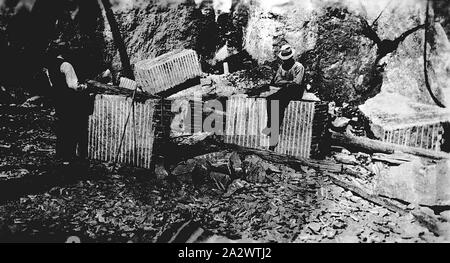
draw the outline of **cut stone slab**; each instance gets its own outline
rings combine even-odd
[[[163,138],[165,132],[164,123],[170,121],[170,115],[162,112],[170,112],[170,102],[168,101],[149,99],[143,102],[139,102],[135,103],[134,120],[133,126],[130,121],[124,130],[125,124],[130,113],[130,106],[133,99],[123,94],[116,95],[102,94],[98,94],[95,98],[93,114],[89,116],[88,141],[88,159],[106,162],[115,162],[130,165],[139,168],[151,169],[152,154],[158,146],[158,138]]]
[[[445,160],[437,162],[432,162],[425,159],[417,158],[410,162],[402,164],[398,166],[386,167],[378,173],[375,179],[375,187],[377,194],[406,201],[410,203],[431,206],[446,206],[450,205],[450,160]]]
[[[262,132],[267,127],[267,99],[263,98],[248,98],[247,95],[238,95],[228,98],[226,105],[225,136],[224,139],[225,143],[238,145],[251,148],[260,149],[269,149],[270,143],[279,142],[274,150],[277,153],[291,156],[307,158],[314,158],[319,157],[323,154],[326,147],[323,143],[326,133],[326,124],[328,121],[328,104],[324,102],[310,101],[291,101],[286,109],[278,137],[270,137]]]
[[[158,57],[140,61],[135,64],[135,68],[136,82],[146,91],[152,95],[176,86],[190,79],[200,76],[202,73],[197,53],[193,50],[174,50]]]
[[[373,134],[382,141],[395,144],[426,149],[440,151],[444,132],[444,124],[450,122],[450,111],[434,105],[422,104],[396,93],[382,92],[359,107],[362,112],[371,120],[371,127]]]

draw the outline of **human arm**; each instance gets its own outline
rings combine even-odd
[[[296,63],[295,67],[294,65],[294,78],[293,83],[300,85],[301,85],[303,80],[304,74],[304,70],[305,72],[303,65],[299,63]]]
[[[293,80],[287,80],[282,77],[282,68],[280,67],[277,71],[272,84],[275,86],[285,86],[294,84],[295,85],[301,85],[304,75],[304,66],[299,63],[295,63],[292,68],[293,74]]]
[[[66,62],[65,62],[61,64],[60,71],[65,75],[66,79],[67,86],[72,89],[77,90],[79,86],[78,83],[78,78],[75,71],[73,67],[70,63]]]
[[[271,85],[273,86],[280,87],[288,85],[293,83],[293,81],[290,81],[283,79],[282,75],[282,71],[281,66],[277,71],[272,81]]]

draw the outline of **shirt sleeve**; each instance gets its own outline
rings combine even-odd
[[[302,64],[298,63],[296,63],[296,65],[294,69],[294,82],[300,85],[301,85],[303,79],[304,73],[304,68]]]
[[[281,67],[279,67],[275,75],[273,83],[276,84],[280,82],[281,80],[282,82],[282,76]]]
[[[78,80],[77,76],[73,67],[70,63],[66,62],[63,62],[60,68],[62,74],[63,73],[64,73],[66,77],[66,82],[69,88],[73,89],[77,89],[78,85]]]

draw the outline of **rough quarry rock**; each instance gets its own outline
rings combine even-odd
[[[236,192],[241,189],[246,187],[249,184],[244,181],[240,179],[236,179],[238,180],[234,180],[228,187],[227,191],[224,195],[224,197],[229,197],[233,195]]]
[[[389,54],[383,62],[386,63],[385,72],[383,79],[382,91],[394,92],[412,99],[415,101],[427,104],[434,104],[425,86],[425,78],[423,68],[424,30],[418,30],[403,41],[399,46],[396,52]],[[450,98],[447,94],[449,90],[450,72],[449,64],[450,52],[450,43],[444,29],[440,23],[434,23],[430,31],[430,36],[428,42],[428,72],[430,79],[431,87],[436,96],[445,104],[450,106]],[[385,11],[383,15],[386,19],[380,19],[379,26],[379,34],[385,38],[394,39],[400,31],[414,26],[413,18],[423,24],[425,17],[425,1],[415,1],[393,1],[390,8]],[[403,7],[395,8],[400,5]]]
[[[450,160],[446,160],[435,163],[422,159],[418,158],[410,162],[397,166],[393,166],[383,170],[375,178],[376,185],[375,187],[377,194],[406,201],[406,202],[430,206],[446,206],[450,205]]]
[[[341,163],[353,165],[355,164],[359,164],[359,163],[354,155],[349,155],[342,153],[338,153],[334,155],[335,160]]]
[[[425,0],[360,0],[332,0],[328,1],[312,0],[242,0],[232,2],[235,10],[244,10],[237,17],[233,12],[231,24],[235,27],[232,35],[243,38],[229,42],[244,42],[244,49],[260,64],[274,65],[281,45],[289,42],[296,50],[295,58],[306,66],[306,81],[311,84],[313,92],[323,99],[341,102],[353,101],[359,104],[382,91],[396,93],[422,103],[433,104],[424,83],[423,64],[424,29],[418,29],[394,46],[392,52],[379,56],[388,44],[409,30],[425,22]],[[197,51],[202,61],[212,59],[217,51],[224,46],[221,27],[216,21],[214,6],[220,6],[221,0],[207,1],[196,0],[152,1],[128,0],[115,2],[113,10],[125,42],[132,64],[138,61],[163,54],[174,49],[191,48]],[[93,0],[95,6],[80,9],[79,13],[67,10],[61,26],[65,33],[59,32],[57,43],[75,47],[82,46],[83,55],[76,54],[88,66],[80,68],[95,75],[104,67],[121,68],[109,25],[101,8]],[[450,46],[447,35],[450,31],[448,11],[449,1],[432,1],[436,11],[428,42],[428,69],[432,91],[445,104],[450,104]],[[6,25],[1,20],[0,29],[4,29]],[[367,30],[366,25],[370,25],[372,30]]]
[[[440,213],[440,217],[447,222],[450,222],[450,210],[446,210],[448,211],[444,211]]]
[[[343,117],[339,117],[337,118],[332,122],[332,126],[336,128],[341,128],[345,127],[349,124],[350,120],[350,119]]]
[[[196,159],[197,162],[195,167],[192,173],[192,180],[195,185],[200,185],[207,182],[209,178],[209,174],[211,170],[210,164],[207,160],[201,159]]]
[[[216,172],[211,172],[210,175],[209,175],[216,188],[222,190],[222,191],[226,191],[228,187],[228,186],[231,182],[230,176],[227,174]]]
[[[371,80],[374,85],[379,85],[380,81],[372,78],[373,64],[376,58],[376,49],[367,38],[360,34],[361,20],[359,15],[349,10],[347,6],[331,1],[324,4],[319,1],[288,1],[280,8],[259,6],[255,5],[250,17],[246,36],[245,47],[250,54],[261,63],[270,63],[276,60],[276,55],[282,45],[288,43],[296,49],[296,58],[306,67],[306,81],[312,84],[312,91],[317,91],[321,100],[336,100],[340,102],[358,100]]]
[[[243,176],[242,161],[240,155],[235,152],[234,152],[230,155],[229,160],[229,165],[231,169],[232,174],[231,174],[233,178],[240,178]]]
[[[256,156],[252,155],[246,157],[243,162],[243,168],[245,175],[245,180],[252,183],[262,183],[266,181],[266,173],[267,167],[262,159]]]
[[[191,159],[180,163],[172,170],[171,175],[175,176],[179,176],[189,174],[193,172],[197,164],[197,161],[193,159]]]
[[[245,49],[260,63],[273,63],[282,44],[289,43],[297,50],[296,58],[306,66],[306,80],[312,84],[313,90],[318,91],[321,99],[327,100],[363,102],[381,91],[393,92],[411,98],[415,101],[428,104],[433,104],[424,83],[423,62],[424,29],[417,29],[388,54],[382,54],[386,43],[397,38],[405,32],[425,22],[425,1],[419,0],[406,1],[398,0],[389,1],[351,0],[340,1],[336,0],[328,1],[309,0],[305,1],[269,1],[259,0],[250,6],[251,14],[246,32]],[[450,44],[445,31],[440,23],[433,23],[431,30],[428,49],[429,57],[429,73],[432,89],[436,96],[445,103],[450,105],[450,97],[446,95],[449,89],[450,73]],[[372,25],[372,32],[379,38],[369,35],[364,25]]]
[[[192,1],[146,1],[131,0],[127,1],[115,1],[127,4],[117,4],[112,7],[124,39],[130,58],[132,64],[144,59],[153,58],[173,50],[186,48],[195,49],[201,57],[206,56],[213,56],[217,43],[217,27],[214,22],[215,18],[212,4],[203,9]],[[105,23],[104,37],[107,41],[109,49],[107,60],[110,59],[114,69],[120,69],[121,65],[120,60],[114,45],[109,25]]]

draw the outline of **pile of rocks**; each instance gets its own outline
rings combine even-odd
[[[263,183],[271,181],[274,174],[280,174],[281,170],[276,166],[264,161],[260,158],[254,155],[242,156],[236,152],[222,151],[193,158],[178,164],[171,170],[170,175],[172,178],[185,183],[191,183],[199,187],[207,186],[221,192],[224,196],[229,197],[240,189],[245,187],[248,183]]]

